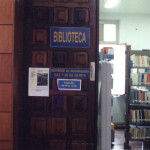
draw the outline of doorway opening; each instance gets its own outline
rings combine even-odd
[[[106,53],[110,55],[109,57],[105,59],[105,61],[109,61],[110,64],[114,63],[115,57],[114,58],[113,62],[111,54],[115,55],[115,51],[111,50],[114,49],[114,45],[119,45],[117,46],[124,44],[127,51],[130,50],[150,50],[149,43],[149,36],[150,30],[148,29],[148,25],[150,21],[149,16],[150,12],[149,11],[148,6],[150,3],[148,0],[145,0],[144,3],[139,0],[139,1],[118,1],[118,3],[114,6],[110,8],[110,7],[105,8],[105,2],[108,0],[100,0],[100,9],[99,26],[100,32],[99,30],[100,40],[99,42],[100,46],[99,50],[101,53],[101,49],[103,49],[102,53],[106,54]],[[121,94],[117,94],[116,90],[112,89],[113,96],[112,117],[112,122],[114,123],[115,129],[119,128],[123,129],[123,135],[125,128],[126,120],[125,118],[126,108],[125,91]],[[131,147],[135,148],[139,146],[139,148],[142,147],[142,142],[137,143],[137,144],[130,142]],[[113,81],[114,85],[118,85],[117,84],[114,79]],[[116,55],[117,57],[121,56],[119,54],[119,49],[117,55],[119,56]],[[123,85],[123,88],[125,90],[125,81]],[[125,76],[125,72],[121,75],[121,76]],[[124,147],[124,142],[122,142],[122,147]],[[114,69],[115,72],[115,66],[113,65],[112,65]],[[108,49],[107,53],[104,49]],[[118,73],[116,72],[116,74],[120,74]],[[117,87],[119,87],[120,83]],[[106,36],[104,35],[107,34]],[[125,54],[124,57],[125,59]],[[124,66],[125,68],[125,63]]]

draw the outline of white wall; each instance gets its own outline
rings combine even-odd
[[[119,26],[120,30],[119,31],[119,43],[126,43],[129,45],[131,45],[131,49],[134,50],[150,49],[150,16],[148,15],[142,14],[125,14],[105,13],[101,13],[100,15],[100,19],[106,19],[115,20],[119,20]]]

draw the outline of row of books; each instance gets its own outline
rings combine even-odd
[[[109,54],[114,55],[114,49],[111,47],[103,47],[102,51],[104,55],[105,54]]]
[[[134,123],[135,122],[150,122],[150,110],[130,110],[131,121]]]
[[[140,56],[134,54],[130,56],[130,60],[131,60],[133,64],[132,63],[133,67],[150,67],[150,57],[148,56],[142,56],[138,55]]]
[[[133,140],[141,140],[150,139],[150,128],[130,128],[130,133],[132,141]]]
[[[132,102],[133,103],[150,103],[150,91],[136,90],[131,89],[130,94]]]
[[[150,73],[142,73],[139,72],[135,73],[131,73],[132,85],[150,85]]]

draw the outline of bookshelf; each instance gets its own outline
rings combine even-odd
[[[124,148],[127,149],[131,149],[130,145],[130,141],[142,141],[145,148],[150,148],[150,143],[149,145],[150,139],[150,51],[140,51],[128,50],[130,51],[126,51],[126,120],[126,124],[125,139]]]

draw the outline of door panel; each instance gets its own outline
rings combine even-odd
[[[0,83],[0,112],[4,111],[5,112],[11,112],[12,110],[12,85],[8,83],[3,84],[5,83]]]
[[[75,52],[74,55],[74,62],[73,63],[75,68],[87,68],[88,66],[88,53],[86,52]]]
[[[52,118],[52,134],[55,135],[62,135],[66,134],[66,119],[64,118]]]
[[[0,40],[0,53],[12,53],[13,51],[13,26],[11,25],[1,25],[0,28],[0,35],[1,33]]]
[[[89,21],[89,10],[86,8],[75,8],[74,11],[74,23],[80,25],[88,25]]]
[[[68,63],[68,58],[67,60],[68,56],[68,55],[66,51],[56,51],[58,50],[54,51],[53,62],[53,66],[56,67],[66,67]]]
[[[50,150],[66,150],[66,141],[64,140],[51,140],[49,141],[50,145]]]
[[[69,9],[67,8],[61,7],[58,7],[54,8],[54,23],[57,24],[67,24],[68,22],[68,13]]]
[[[0,54],[0,73],[1,71],[0,76],[0,82],[12,82],[12,54]]]
[[[42,136],[46,134],[46,119],[42,117],[38,118],[40,117],[35,117],[37,118],[33,117],[31,121],[31,132],[33,136]]]
[[[48,44],[47,43],[47,30],[43,29],[34,29],[33,32],[33,44],[37,44],[40,45],[40,46]]]
[[[32,54],[32,66],[35,67],[41,67],[39,66],[43,67],[47,66],[47,61],[48,63],[47,58],[47,52],[43,51],[33,51]]]
[[[0,113],[0,140],[4,140],[9,141],[13,140],[12,137],[13,139],[12,135],[12,131],[13,133],[12,128],[13,130],[12,125],[12,114],[6,113]]]
[[[51,0],[32,0],[35,2],[33,3],[40,6],[44,5],[48,6],[49,5],[49,1]]]
[[[54,0],[54,2],[69,2],[71,0]]]
[[[67,129],[67,123],[65,118],[49,118],[47,121],[47,130],[49,135],[54,135],[52,136],[56,135],[54,136],[66,135]]]
[[[83,118],[73,118],[72,121],[72,133],[75,134],[86,134],[87,132],[87,119]]]
[[[86,141],[80,140],[73,140],[72,143],[72,150],[86,150]]]
[[[14,14],[14,1],[10,0],[4,0],[6,1],[1,0],[0,3],[0,24],[13,24],[14,22],[14,16],[11,14]]]
[[[0,140],[0,149],[3,150],[9,150],[13,149],[13,143],[11,142],[5,141],[1,142]]]
[[[42,24],[46,24],[49,23],[49,8],[47,7],[35,7],[33,11],[33,17],[34,21],[33,19],[34,23]]]
[[[88,0],[73,0],[76,2],[82,3],[83,2],[88,2]]]
[[[72,106],[71,104],[72,108],[72,112],[87,112],[87,97],[85,96],[74,96],[72,100]]]
[[[96,17],[96,0],[34,0],[32,3],[28,0],[25,11],[26,11],[26,26],[25,30],[27,31],[25,35],[26,40],[25,45],[27,51],[25,53],[25,60],[29,60],[25,64],[25,68],[31,67],[62,68],[75,68],[81,70],[87,68],[90,72],[90,62],[96,62],[97,44],[93,41],[97,41],[96,20],[95,15]],[[27,122],[27,129],[28,135],[31,135],[31,145],[32,149],[40,149],[40,148],[48,150],[96,150],[96,137],[95,130],[97,125],[95,120],[96,116],[96,85],[95,81],[91,81],[82,74],[76,74],[81,81],[81,90],[77,91],[73,90],[58,90],[57,78],[52,78],[50,75],[49,88],[49,97],[30,97],[26,96],[24,100],[25,105],[23,110],[28,113]],[[90,40],[89,47],[85,48],[86,47],[65,46],[61,48],[59,44],[55,47],[50,46],[51,37],[50,36],[51,27],[57,27],[77,29],[89,29],[90,33],[89,38]],[[64,33],[60,33],[59,41],[66,42],[62,38]],[[72,73],[67,77],[72,79]],[[26,73],[25,77],[27,82],[27,73]],[[26,81],[25,85],[28,86]],[[42,147],[43,143],[45,147]]]
[[[52,112],[56,113],[59,112],[57,113],[61,112],[59,113],[67,112],[67,97],[62,95],[57,96],[59,95],[55,96],[53,96],[52,99]]]
[[[31,109],[32,113],[37,112],[42,112],[46,111],[46,99],[44,98],[32,98],[31,101]]]

